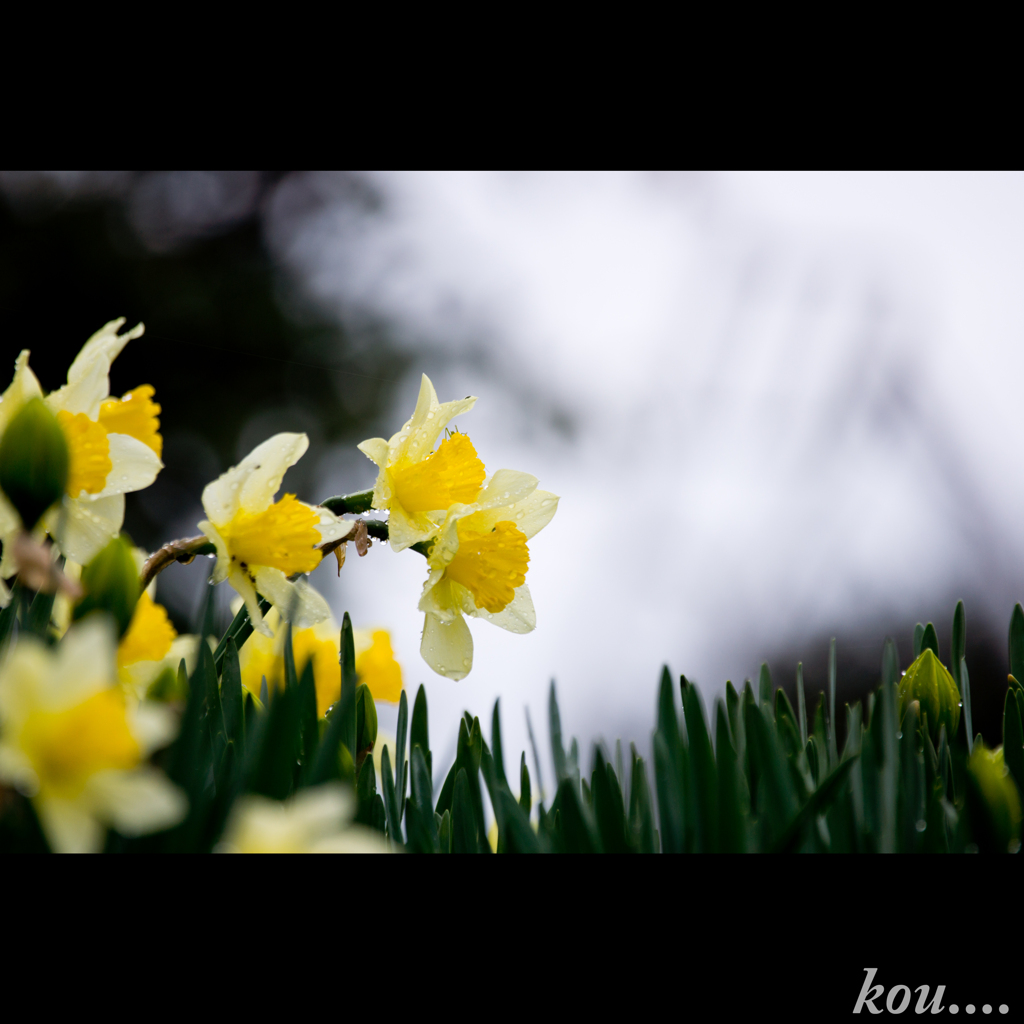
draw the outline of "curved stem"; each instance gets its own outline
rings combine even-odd
[[[216,548],[203,534],[195,537],[185,538],[169,542],[152,554],[145,562],[140,577],[140,591],[145,589],[149,584],[162,570],[176,560],[186,565],[191,562],[197,554],[216,554]]]

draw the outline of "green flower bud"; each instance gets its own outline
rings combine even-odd
[[[31,398],[13,418],[0,438],[0,488],[18,512],[26,529],[31,531],[45,511],[65,494],[69,471],[69,450],[65,436],[56,418],[40,398]]]
[[[920,655],[910,666],[899,682],[900,720],[904,716],[911,702],[919,701],[921,714],[927,715],[928,728],[934,742],[938,742],[941,726],[945,724],[947,737],[955,737],[960,717],[960,695],[954,679],[930,648],[925,648]]]
[[[1016,853],[1020,845],[1021,806],[1017,788],[1004,762],[1003,749],[989,750],[980,742],[975,745],[967,766],[967,796],[971,835],[981,852]]]
[[[81,580],[85,595],[73,609],[73,619],[78,620],[94,610],[106,611],[112,615],[121,637],[128,630],[139,596],[139,576],[132,553],[132,546],[129,540],[122,535],[111,540],[83,570]]]

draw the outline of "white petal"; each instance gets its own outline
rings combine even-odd
[[[184,793],[170,782],[162,772],[149,766],[132,771],[106,771],[97,773],[88,781],[89,796],[105,819],[124,835],[132,836],[148,833],[172,826],[183,820],[188,809],[188,802]]]
[[[231,558],[226,541],[214,525],[206,519],[198,523],[198,528],[217,549],[217,558],[214,570],[209,580],[214,586],[227,579],[231,563]]]
[[[390,451],[388,464],[392,465],[401,460],[420,461],[430,454],[440,433],[453,418],[472,409],[476,401],[475,397],[439,404],[433,385],[424,373],[416,407],[413,414],[400,431],[391,438],[389,444]]]
[[[418,610],[437,617],[441,622],[449,622],[459,614],[460,602],[453,589],[458,584],[453,584],[451,580],[443,579],[443,570],[433,570],[426,583],[418,606]]]
[[[473,517],[472,526],[484,533],[501,521],[510,521],[530,539],[548,524],[557,510],[559,497],[547,491],[535,490],[524,499],[509,506],[490,509],[478,513]]]
[[[12,382],[0,398],[0,435],[1,437],[8,423],[27,401],[34,397],[42,397],[43,393],[38,381],[28,364],[29,350],[22,350],[15,362],[15,370]]]
[[[115,678],[116,656],[116,638],[112,618],[106,615],[90,614],[70,628],[58,646],[45,683],[51,707],[69,707],[81,702],[100,690],[109,687]]]
[[[110,495],[138,491],[151,485],[163,466],[162,461],[148,445],[129,435],[112,433],[107,435],[112,468],[106,479],[104,488],[97,497],[102,498]]]
[[[143,701],[135,710],[131,720],[131,731],[142,750],[145,756],[168,745],[177,735],[179,724],[178,718],[166,705]]]
[[[35,808],[51,849],[58,853],[86,853],[97,852],[101,849],[104,837],[104,830],[94,817],[85,801],[71,801],[52,799],[40,799],[35,802]]]
[[[281,433],[260,444],[247,458],[206,486],[202,496],[202,503],[209,519],[221,528],[230,521],[240,507],[252,514],[264,511],[272,502],[287,469],[301,457],[309,446],[306,434]]]
[[[386,840],[382,834],[374,829],[358,825],[353,825],[332,837],[320,840],[310,846],[310,853],[349,853],[368,854],[392,852],[389,848]]]
[[[373,438],[365,440],[356,447],[381,468],[386,465],[389,451],[388,442],[382,438]]]
[[[111,539],[119,534],[124,518],[124,494],[114,494],[106,497],[94,499],[64,497],[63,503],[48,513],[45,521],[48,531],[54,536],[61,551],[69,558],[83,565],[88,564]]]
[[[524,584],[515,590],[514,600],[499,613],[491,613],[483,608],[474,607],[472,614],[512,633],[523,634],[533,631],[536,626],[536,614],[528,586]]]
[[[282,617],[291,620],[295,628],[302,629],[310,627],[330,617],[330,609],[323,597],[302,576],[295,582],[290,582],[282,571],[271,567],[260,566],[253,569],[257,588],[264,597],[277,607]]]
[[[68,383],[48,396],[45,401],[53,411],[63,409],[72,413],[84,413],[94,420],[98,417],[101,403],[109,394],[109,372],[111,364],[129,340],[140,336],[144,330],[142,323],[123,335],[118,335],[117,331],[124,323],[124,317],[109,323],[91,337],[79,353],[68,372]]]
[[[248,610],[254,629],[265,636],[272,637],[274,633],[265,621],[260,610],[256,590],[254,585],[247,574],[229,563],[228,578],[229,583],[243,599]]]
[[[472,666],[473,648],[472,636],[462,615],[456,615],[450,622],[444,623],[436,615],[426,614],[421,647],[421,655],[426,662],[436,673],[453,680],[460,680],[468,674]]]
[[[524,500],[537,488],[538,479],[530,474],[514,470],[500,469],[494,473],[491,479],[478,496],[475,503],[478,508],[486,509],[513,504]]]
[[[348,537],[355,528],[355,522],[341,519],[329,510],[320,506],[314,506],[313,510],[319,517],[316,527],[320,534],[322,543],[338,540]]]
[[[430,539],[438,532],[439,527],[424,513],[415,513],[411,515],[401,507],[392,508],[388,523],[389,531],[389,542],[393,550],[397,552],[405,549],[418,542]]]

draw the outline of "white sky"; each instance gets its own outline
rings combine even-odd
[[[475,393],[478,407],[460,422],[491,471],[506,466],[531,472],[563,499],[554,522],[531,543],[530,582],[539,628],[523,638],[474,621],[475,669],[459,684],[436,677],[418,656],[423,560],[375,548],[363,561],[352,557],[336,584],[320,569],[315,580],[357,623],[391,628],[410,692],[427,683],[436,769],[454,749],[453,726],[464,707],[488,722],[495,695],[502,696],[509,771],[526,742],[523,706],[529,703],[539,745],[547,751],[546,690],[552,676],[558,683],[564,727],[582,740],[587,770],[591,737],[634,739],[646,751],[661,663],[697,679],[709,704],[730,678],[752,677],[768,652],[892,616],[914,621],[952,593],[987,592],[993,607],[975,611],[1006,619],[1024,566],[1019,399],[1024,337],[1024,177],[1015,175],[829,174],[608,175],[406,174],[373,176],[387,200],[383,216],[360,219],[340,204],[271,230],[279,251],[329,308],[361,307],[392,320],[417,358],[384,435],[398,429],[411,411],[421,369],[431,374],[442,401]],[[571,438],[551,425],[553,417],[574,424]]]

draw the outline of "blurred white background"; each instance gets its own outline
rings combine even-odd
[[[378,432],[389,437],[411,413],[421,371],[430,374],[442,401],[474,393],[477,408],[459,421],[489,468],[525,469],[562,498],[557,517],[532,543],[529,582],[538,613],[538,630],[522,638],[474,620],[474,671],[459,684],[436,677],[418,656],[423,559],[377,547],[334,579],[333,561],[315,574],[338,613],[391,629],[411,697],[422,680],[429,696],[435,771],[444,773],[454,756],[456,716],[465,708],[487,721],[495,696],[502,700],[508,770],[527,743],[523,708],[528,705],[545,759],[547,685],[556,679],[565,731],[580,737],[588,766],[590,737],[632,740],[646,753],[661,664],[698,681],[709,708],[728,678],[755,677],[760,659],[784,653],[793,663],[772,662],[778,680],[830,634],[851,645],[869,643],[876,661],[886,628],[907,627],[897,638],[906,665],[913,622],[934,617],[944,644],[954,600],[967,599],[969,625],[1003,632],[1024,571],[1019,403],[1024,337],[1024,176],[980,174],[613,174],[434,173],[365,175],[362,181],[381,200],[371,211],[352,207],[352,176],[315,174],[288,177],[274,194],[264,222],[269,246],[307,297],[357,330],[359,318],[387,320],[412,358],[398,401]],[[325,493],[369,487],[375,467],[348,448],[327,453],[320,468]]]

